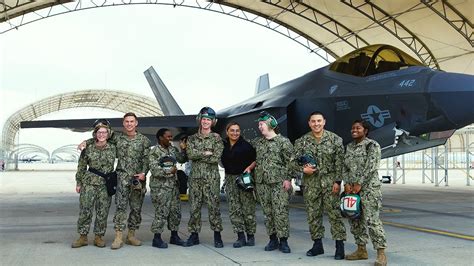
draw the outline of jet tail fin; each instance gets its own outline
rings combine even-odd
[[[166,86],[152,66],[144,72],[144,74],[165,116],[184,115],[184,113],[177,103],[176,101],[169,91]]]
[[[260,93],[269,89],[270,87],[269,78],[269,74],[267,73],[263,75],[262,75],[257,79],[256,84],[255,91],[255,95],[259,94]]]

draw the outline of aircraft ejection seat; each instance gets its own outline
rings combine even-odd
[[[349,63],[345,68],[345,72],[352,75],[359,76],[363,76],[371,58],[364,53],[360,53],[357,57],[351,58],[349,59]]]
[[[400,65],[399,62],[387,61],[380,61],[376,69],[376,73],[381,73],[391,71],[398,70],[400,69]]]

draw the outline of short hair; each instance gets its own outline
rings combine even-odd
[[[167,128],[162,128],[158,130],[156,134],[156,138],[159,139],[159,137],[163,137],[166,131],[171,131]]]
[[[236,125],[240,128],[241,128],[240,124],[235,121],[233,121],[229,122],[226,126],[226,132],[228,131],[230,127]]]
[[[367,121],[359,119],[357,119],[353,121],[352,124],[353,125],[357,123],[361,124],[363,128],[367,130],[367,135],[370,131],[371,127],[369,123]]]
[[[325,119],[325,115],[320,111],[313,111],[313,112],[309,114],[308,118],[308,122],[310,120],[313,115],[320,115],[324,118],[322,119]]]
[[[133,116],[137,121],[138,119],[135,113],[131,112],[127,112],[123,117],[125,119],[126,117]]]

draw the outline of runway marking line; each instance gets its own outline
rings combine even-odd
[[[429,233],[446,236],[456,238],[467,240],[474,241],[474,236],[456,233],[445,231],[439,230],[420,227],[409,225],[397,223],[396,222],[382,221],[384,225],[388,225],[401,228],[412,230]]]
[[[393,222],[386,221],[382,220],[383,225],[387,225],[405,229],[417,231],[434,234],[446,236],[456,238],[472,241],[474,241],[474,236],[456,233],[445,231],[426,228],[409,225]],[[290,204],[290,207],[292,207],[305,210],[305,209],[304,205],[300,204]]]

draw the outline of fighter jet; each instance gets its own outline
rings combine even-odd
[[[369,122],[372,127],[369,137],[379,142],[382,148],[382,158],[389,157],[444,144],[455,130],[474,123],[474,76],[433,70],[399,49],[389,45],[378,44],[365,47],[354,51],[340,58],[329,65],[272,88],[256,89],[257,94],[246,100],[217,112],[219,120],[214,130],[225,136],[225,126],[230,120],[241,123],[243,136],[249,139],[259,136],[256,120],[260,112],[267,111],[275,116],[279,123],[279,132],[293,141],[309,131],[307,122],[309,113],[318,110],[325,114],[326,128],[340,135],[346,144],[351,141],[350,131],[352,122],[357,119],[363,119]],[[182,133],[190,134],[196,131],[197,124],[194,115],[184,115],[174,99],[154,70],[150,69],[144,72],[164,111],[165,117],[140,117],[139,130],[143,133],[153,136],[159,127],[171,127]],[[94,119],[84,120],[38,121],[22,122],[21,128],[44,127],[57,127],[78,130],[88,130]],[[109,119],[116,130],[121,130],[121,119]]]

